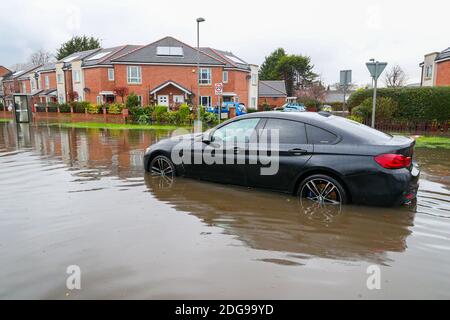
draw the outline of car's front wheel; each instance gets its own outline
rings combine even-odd
[[[172,178],[175,176],[175,167],[172,161],[167,157],[163,155],[158,155],[151,160],[149,167],[149,173],[150,171],[153,176],[161,176],[165,177]]]
[[[340,182],[333,178],[327,175],[321,174],[317,174],[308,177],[301,182],[298,189],[298,197],[306,199],[326,205],[336,205],[345,204],[348,198],[345,190]]]

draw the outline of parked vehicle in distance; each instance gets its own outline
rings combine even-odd
[[[307,111],[305,106],[303,104],[294,102],[296,103],[286,103],[286,104],[282,106],[282,111],[285,112],[305,112]]]
[[[324,105],[320,107],[321,112],[322,111],[329,112],[331,113],[333,110],[332,111],[332,106],[328,105]]]
[[[154,175],[172,178],[176,175],[250,187],[262,188],[291,193],[303,199],[307,199],[323,204],[337,204],[350,203],[385,206],[399,205],[411,202],[416,196],[420,172],[417,165],[412,162],[415,140],[406,137],[389,135],[356,122],[324,112],[277,112],[271,111],[254,113],[231,119],[205,133],[194,134],[173,139],[162,140],[147,149],[144,157],[145,169]],[[267,167],[267,163],[248,161],[255,153],[249,153],[251,135],[245,134],[223,136],[232,129],[254,129],[258,139],[262,139],[261,129],[278,130],[279,140],[277,145],[279,169],[274,175],[261,175],[261,169]],[[193,152],[190,164],[175,164],[171,158],[172,151],[176,145],[182,142],[189,146],[200,145],[201,149]],[[208,148],[223,156],[235,155],[232,163],[227,162],[210,164],[205,163],[195,164],[194,157],[195,152],[202,152]],[[236,141],[225,145],[223,141]]]
[[[236,111],[236,116],[240,116],[248,113],[247,112],[245,105],[241,103],[235,102],[223,102],[221,108],[221,112],[224,113],[228,113],[230,107],[234,107]],[[208,112],[218,114],[219,110],[220,109],[216,106],[212,106],[214,107],[209,107],[205,110]]]

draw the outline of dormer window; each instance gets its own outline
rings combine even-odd
[[[178,46],[179,47],[173,46],[158,46],[157,49],[157,55],[160,56],[183,56],[183,48]]]

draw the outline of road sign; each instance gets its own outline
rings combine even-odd
[[[216,83],[215,86],[215,95],[222,95],[223,91],[223,84],[221,83]]]
[[[366,65],[370,73],[372,78],[376,80],[377,79],[378,79],[381,74],[384,70],[387,65],[387,63],[385,62],[367,62]]]
[[[352,70],[343,70],[341,71],[340,72],[340,85],[343,86],[348,86],[352,81]]]

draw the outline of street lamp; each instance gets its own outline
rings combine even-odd
[[[197,25],[197,123],[198,129],[199,127],[201,122],[200,115],[200,102],[201,104],[200,97],[200,52],[199,31],[199,27],[200,23],[205,21],[205,19],[201,17],[200,17],[196,19]]]

